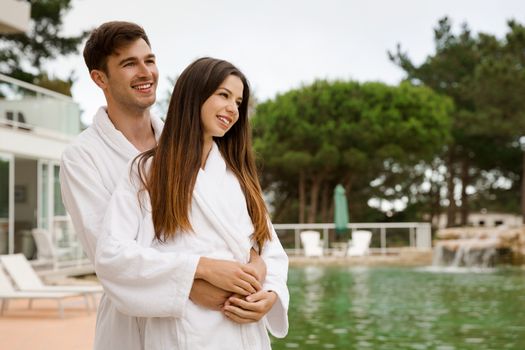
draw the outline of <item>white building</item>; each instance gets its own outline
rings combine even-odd
[[[56,250],[78,245],[72,226],[62,203],[59,180],[59,162],[61,154],[67,145],[80,131],[80,107],[69,97],[0,74],[0,254],[24,253],[28,258],[36,257],[35,246],[31,232],[33,228],[45,229],[50,235]],[[70,259],[78,256],[71,254]]]
[[[80,132],[80,111],[78,106],[70,97],[0,74],[0,254],[24,253],[29,259],[37,257],[36,245],[31,232],[35,227],[46,233],[46,245],[41,245],[40,254],[45,250],[47,255],[55,255],[59,252],[70,251],[73,246],[76,254],[62,255],[67,260],[78,260],[81,254],[73,229],[62,202],[58,177],[60,156],[71,139]],[[29,29],[31,4],[27,1],[7,0],[0,0],[0,33],[22,33]],[[57,259],[52,259],[54,269],[58,266]]]
[[[30,6],[29,2],[25,1],[9,0],[0,0],[0,33],[16,33],[23,32],[27,31],[29,27],[30,13]]]
[[[495,227],[503,225],[509,227],[518,227],[522,226],[522,216],[510,213],[488,212],[486,210],[482,210],[482,211],[478,213],[474,212],[469,214],[467,220],[467,226],[478,227]],[[442,214],[439,216],[434,218],[433,222],[433,226],[439,229],[443,229],[447,227],[447,218],[446,214]],[[456,225],[459,226],[460,224],[459,214],[456,218]]]

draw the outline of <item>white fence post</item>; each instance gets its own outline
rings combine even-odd
[[[420,223],[416,228],[416,248],[421,249],[431,249],[432,247],[431,236],[431,225],[428,223]]]
[[[380,230],[381,248],[381,254],[385,255],[386,253],[386,229],[385,227],[381,227]]]

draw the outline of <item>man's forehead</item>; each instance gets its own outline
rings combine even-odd
[[[141,38],[131,42],[123,44],[114,49],[110,56],[118,58],[122,58],[124,56],[134,57],[135,56],[148,56],[153,55],[151,49],[147,43]],[[137,50],[130,50],[136,46]],[[142,53],[142,49],[144,49]]]

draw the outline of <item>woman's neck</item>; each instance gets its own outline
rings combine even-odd
[[[202,153],[203,151],[201,163],[201,168],[204,169],[205,167],[206,162],[211,151],[213,144],[213,138],[209,138],[204,140],[203,144]]]

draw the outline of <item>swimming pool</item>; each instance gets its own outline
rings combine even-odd
[[[420,268],[388,268],[324,267],[311,266],[290,269],[288,283],[291,295],[291,303],[289,312],[290,330],[286,339],[273,339],[272,349],[432,349],[445,350],[468,349],[525,349],[525,271],[518,269],[481,270],[475,271],[456,270],[444,272]]]

